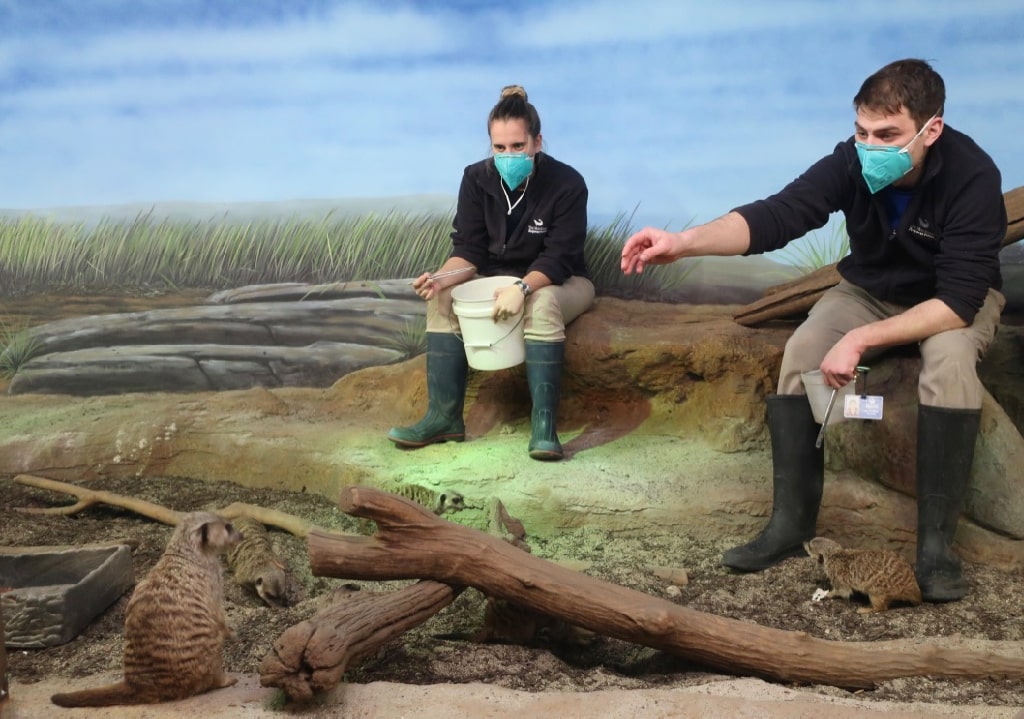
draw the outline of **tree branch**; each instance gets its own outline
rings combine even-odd
[[[80,500],[72,505],[47,508],[16,508],[18,512],[29,514],[71,516],[97,504],[104,504],[125,509],[167,525],[176,526],[183,513],[148,501],[102,490],[92,490],[68,483],[28,474],[21,474],[14,477],[15,483],[74,496]],[[298,517],[276,510],[239,502],[235,502],[220,510],[216,510],[217,514],[229,520],[241,517],[249,517],[265,524],[275,526],[300,538],[306,538],[311,531],[329,532]]]
[[[976,651],[947,646],[938,641],[844,643],[813,638],[802,632],[788,632],[699,612],[656,597],[580,574],[529,554],[483,532],[443,520],[410,501],[367,487],[348,487],[342,492],[339,504],[345,513],[374,520],[379,530],[373,537],[344,537],[312,531],[307,540],[314,575],[363,580],[429,579],[455,586],[471,585],[489,596],[499,597],[596,633],[656,648],[718,671],[757,676],[780,682],[820,683],[849,688],[867,688],[890,678],[913,676],[1024,678],[1024,647],[1006,651],[1005,644],[991,643]]]

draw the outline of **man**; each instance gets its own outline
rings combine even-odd
[[[910,59],[889,63],[865,80],[854,99],[855,133],[777,194],[740,207],[711,222],[674,233],[647,227],[629,238],[622,251],[621,269],[627,274],[692,256],[757,254],[773,250],[824,225],[832,212],[844,212],[851,253],[837,265],[842,280],[819,300],[786,344],[777,390],[766,402],[773,457],[773,512],[767,526],[753,541],[725,552],[722,564],[739,571],[759,571],[802,552],[802,542],[814,536],[823,483],[823,449],[814,447],[818,431],[799,376],[806,370],[820,369],[828,385],[836,389],[855,379],[855,368],[894,346],[918,343],[921,354],[917,447],[918,536],[916,574],[925,601],[940,602],[961,599],[968,591],[952,542],[973,460],[983,394],[975,367],[994,337],[1003,305],[999,257],[1007,223],[999,172],[989,156],[968,137],[943,123],[944,81],[924,60]]]

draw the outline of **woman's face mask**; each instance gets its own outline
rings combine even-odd
[[[533,169],[533,157],[524,152],[513,152],[509,153],[498,153],[494,155],[495,168],[510,189],[515,189],[530,175]]]
[[[876,193],[903,177],[913,169],[913,165],[909,150],[911,146],[923,133],[937,116],[937,114],[931,117],[905,146],[901,147],[894,146],[874,145],[860,142],[856,142],[856,148],[862,169],[862,175],[871,193]]]
[[[526,121],[520,118],[512,118],[491,121],[489,131],[494,161],[497,171],[510,190],[515,190],[529,177],[534,168],[534,156],[541,148],[541,138],[539,134],[535,137],[530,135]]]

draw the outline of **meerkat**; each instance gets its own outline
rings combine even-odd
[[[461,511],[467,508],[463,495],[456,492],[436,490],[422,485],[396,482],[381,483],[377,488],[383,491],[403,497],[412,501],[439,516]],[[357,523],[358,531],[365,533],[372,533],[374,524],[369,519],[359,519]]]
[[[255,592],[259,598],[269,605],[275,607],[286,607],[293,603],[297,589],[284,561],[276,555],[265,525],[260,521],[247,517],[240,517],[232,521],[234,526],[241,534],[241,541],[227,552],[227,563],[237,583]]]
[[[460,511],[466,508],[464,496],[456,492],[437,490],[421,485],[408,483],[394,484],[389,484],[379,487],[384,491],[399,495],[415,502],[439,516]]]
[[[844,549],[835,541],[822,537],[816,537],[804,543],[804,547],[813,560],[822,564],[826,575],[832,586],[827,596],[849,599],[854,591],[868,596],[871,606],[858,608],[860,614],[887,610],[893,602],[901,602],[913,605],[921,604],[922,597],[913,569],[904,558],[891,550]]]
[[[227,624],[223,606],[223,582],[220,556],[240,541],[240,535],[230,523],[213,513],[197,512],[184,515],[177,525],[161,558],[134,590],[126,609],[124,660],[124,678],[121,682],[103,687],[53,695],[50,701],[64,707],[146,704],[181,699],[234,684],[236,679],[224,675],[222,650],[225,639],[234,636]]]

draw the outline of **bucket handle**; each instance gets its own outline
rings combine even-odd
[[[454,335],[462,342],[465,347],[474,349],[489,348],[501,342],[510,336],[519,326],[525,319],[526,307],[524,303],[516,323],[510,328],[506,334],[494,342],[488,343],[467,343],[460,333],[460,327],[456,327],[456,323],[453,323],[454,311],[449,316],[449,324]]]

